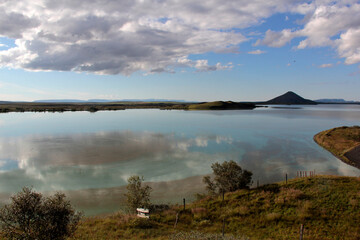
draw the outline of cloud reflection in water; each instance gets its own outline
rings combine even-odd
[[[54,136],[31,136],[19,138],[0,139],[0,161],[3,166],[16,163],[17,169],[6,169],[0,166],[1,171],[0,176],[0,191],[13,191],[25,185],[32,185],[39,190],[60,190],[110,187],[124,185],[129,176],[135,174],[144,175],[148,181],[168,181],[208,173],[211,163],[218,161],[223,161],[230,157],[228,153],[218,154],[208,154],[205,149],[210,141],[222,148],[232,140],[223,136],[201,136],[193,138],[180,137],[173,134],[162,134],[146,132],[126,132],[101,132],[93,134],[85,134]],[[12,185],[7,183],[10,178],[15,180]],[[197,151],[189,151],[193,146]]]

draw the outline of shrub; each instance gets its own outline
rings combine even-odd
[[[8,205],[5,205],[0,211],[0,217],[1,231],[3,236],[9,239],[36,239],[43,240],[47,239],[60,240],[65,239],[74,233],[81,218],[81,213],[75,211],[68,200],[67,201],[64,194],[58,193],[49,197],[43,197],[41,193],[34,192],[32,189],[24,187],[22,191],[11,197],[12,202]]]
[[[128,183],[127,187],[126,187],[128,191],[125,195],[127,198],[127,205],[129,209],[133,212],[135,212],[137,208],[141,207],[148,208],[150,207],[150,193],[152,189],[150,186],[142,186],[142,182],[145,181],[143,177],[136,176],[132,176],[128,178]]]
[[[210,194],[230,192],[236,191],[236,190],[249,188],[252,182],[252,174],[250,171],[244,170],[234,161],[230,161],[228,162],[226,161],[221,164],[217,163],[212,164],[211,168],[213,169],[214,179],[215,180],[211,180],[210,176],[206,176],[202,179],[207,186],[207,189]]]

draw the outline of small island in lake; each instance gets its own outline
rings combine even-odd
[[[360,126],[347,127],[346,126],[342,127],[334,128],[329,130],[323,131],[315,135],[314,138],[315,142],[324,148],[329,151],[338,158],[344,162],[360,169]]]

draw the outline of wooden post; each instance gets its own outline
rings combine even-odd
[[[225,228],[225,217],[223,217],[223,222],[222,231],[222,235],[224,238]]]
[[[286,185],[287,183],[288,176],[286,172],[286,174]]]
[[[185,202],[185,198],[183,198],[183,209],[185,212],[185,206],[186,206]]]
[[[298,239],[302,240],[303,240],[303,238],[304,226],[305,225],[301,224],[300,229],[300,238]]]

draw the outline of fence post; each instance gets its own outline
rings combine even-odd
[[[287,183],[288,176],[286,172],[286,174],[286,185]]]
[[[224,238],[225,228],[225,218],[224,216],[223,221],[222,231],[222,235]]]
[[[305,225],[301,224],[300,229],[300,240],[303,240],[303,236],[304,226]]]
[[[185,212],[185,198],[183,198],[183,209]]]

